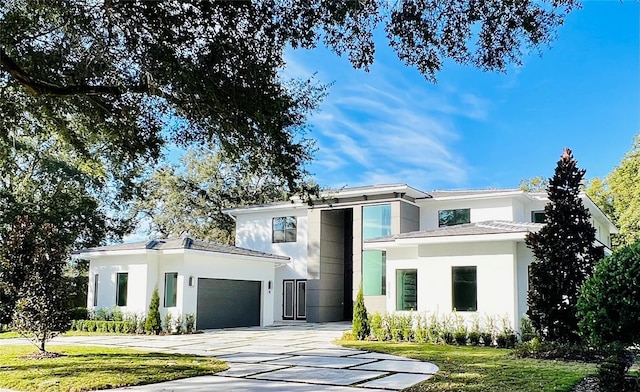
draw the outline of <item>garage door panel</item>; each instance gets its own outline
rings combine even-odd
[[[198,278],[197,308],[197,325],[199,329],[221,328],[247,326],[260,326],[261,281],[256,281]]]

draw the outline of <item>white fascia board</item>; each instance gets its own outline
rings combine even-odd
[[[276,264],[286,264],[290,263],[290,260],[276,259],[271,257],[243,255],[227,253],[198,250],[186,249],[173,249],[171,250],[163,251],[164,254],[171,254],[180,253],[201,255],[208,256],[214,255],[234,259],[238,259],[250,261],[255,261],[266,262]]]
[[[334,198],[356,197],[366,195],[376,195],[392,193],[403,193],[414,198],[427,197],[429,194],[415,188],[405,185],[390,185],[392,186],[378,187],[363,187],[352,189],[337,190],[333,192],[323,192],[320,197]]]
[[[583,200],[585,205],[589,210],[593,218],[596,218],[607,223],[609,230],[610,234],[618,234],[618,229],[609,218],[591,199],[586,193],[582,192],[581,191],[580,196]]]
[[[285,202],[280,204],[266,205],[261,205],[242,207],[227,209],[223,209],[223,213],[230,216],[236,216],[242,214],[246,214],[258,212],[271,211],[290,210],[303,209],[307,209],[310,207],[305,203],[298,201],[292,202]]]
[[[498,191],[494,193],[488,193],[474,194],[455,196],[446,196],[440,197],[434,196],[430,198],[420,199],[420,201],[430,201],[428,200],[437,201],[464,200],[481,199],[489,199],[500,198],[525,195],[524,191],[517,190],[515,191],[504,191],[502,192]]]
[[[527,232],[517,232],[513,233],[488,234],[472,235],[446,236],[433,237],[415,238],[396,239],[392,241],[364,243],[363,246],[363,250],[369,250],[382,249],[396,247],[403,247],[426,244],[468,243],[506,241],[524,241]]]
[[[151,253],[156,254],[159,252],[157,250],[147,249],[132,249],[128,250],[119,250],[99,251],[83,252],[72,255],[72,257],[83,259],[94,259],[103,257],[114,256],[138,255]]]

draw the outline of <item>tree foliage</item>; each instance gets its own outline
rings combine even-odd
[[[160,300],[157,285],[154,289],[149,306],[149,309],[145,321],[145,331],[148,333],[152,333],[158,335],[162,329],[160,311],[159,313]]]
[[[27,216],[16,217],[14,223],[4,235],[7,239],[0,249],[0,260],[9,265],[8,270],[19,271],[21,280],[20,284],[9,288],[16,297],[12,320],[12,328],[36,343],[42,353],[46,352],[45,347],[46,342],[60,333],[66,331],[69,326],[69,317],[67,311],[67,298],[66,281],[63,275],[66,257],[65,247],[60,242],[60,237],[57,229],[52,224],[44,224],[37,227]]]
[[[640,241],[634,244],[616,249],[613,254],[607,257],[597,264],[592,275],[583,285],[578,303],[581,331],[595,346],[603,346],[618,342],[626,346],[640,343]]]
[[[595,245],[596,232],[590,221],[590,215],[579,196],[585,170],[578,168],[570,149],[566,149],[558,163],[553,177],[549,180],[548,193],[549,202],[545,207],[546,225],[537,232],[527,234],[526,244],[532,251],[535,259],[530,268],[530,285],[528,295],[528,315],[536,331],[550,341],[574,342],[579,340],[577,311],[576,307],[580,288],[587,277],[591,275],[594,265],[603,257],[603,248]]]
[[[526,192],[546,192],[549,184],[549,180],[541,176],[537,176],[530,178],[526,179],[522,179],[519,186],[520,189]]]
[[[202,147],[188,152],[181,159],[179,164],[161,166],[146,183],[145,190],[141,198],[136,201],[134,212],[141,216],[142,221],[150,220],[150,232],[163,237],[177,237],[185,235],[233,245],[235,223],[232,218],[223,213],[223,209],[240,206],[259,204],[287,199],[286,179],[277,177],[265,164],[252,169],[246,160],[232,161],[219,151],[215,151]]]
[[[610,191],[617,224],[619,228],[619,233],[616,237],[616,241],[621,244],[626,245],[632,244],[640,240],[640,135],[637,135],[633,143],[632,149],[626,153],[620,163],[608,176],[606,180]]]
[[[347,57],[355,67],[367,69],[374,62],[374,31],[383,26],[390,44],[404,64],[415,67],[431,81],[447,58],[485,70],[504,71],[509,63],[519,63],[524,50],[539,50],[551,41],[567,13],[579,4],[574,0],[511,1],[501,0],[406,0],[398,3],[384,0],[354,0],[332,1],[317,0],[215,1],[211,0],[165,1],[4,0],[0,2],[0,128],[11,129],[26,120],[42,132],[51,131],[86,157],[104,150],[128,163],[157,159],[166,140],[182,143],[215,143],[233,157],[264,157],[277,175],[286,178],[292,191],[305,186],[303,165],[310,157],[310,150],[303,134],[305,114],[316,106],[323,89],[310,81],[288,84],[280,78],[285,48],[310,48],[322,44]]]

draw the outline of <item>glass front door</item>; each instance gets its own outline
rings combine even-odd
[[[306,280],[283,280],[283,319],[288,320],[302,320],[306,319]]]

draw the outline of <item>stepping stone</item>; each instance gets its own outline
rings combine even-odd
[[[306,383],[344,386],[367,380],[373,378],[380,377],[386,373],[357,370],[341,369],[328,369],[301,367],[292,367],[284,369],[252,376],[249,378],[268,380],[283,381],[306,382]]]
[[[215,374],[219,376],[236,377],[244,377],[248,376],[272,371],[282,369],[285,367],[281,366],[262,364],[235,363],[234,363],[229,363],[229,369],[225,371]]]
[[[353,367],[353,369],[362,370],[369,370],[391,372],[406,373],[435,374],[439,369],[436,365],[427,362],[396,360],[384,360],[370,363]]]
[[[270,364],[280,365],[299,366],[317,367],[326,368],[345,368],[365,364],[372,361],[367,359],[363,359],[340,357],[330,357],[308,356],[295,356],[289,358],[271,361],[267,362]]]
[[[434,375],[424,374],[418,374],[396,373],[388,376],[370,381],[363,384],[359,384],[359,386],[370,388],[379,388],[395,390],[400,390],[404,389],[431,378]]]
[[[290,356],[286,355],[277,355],[257,353],[237,353],[233,354],[220,355],[217,358],[231,363],[233,362],[240,363],[256,363],[270,361],[287,358]]]
[[[301,351],[296,352],[296,355],[314,356],[337,357],[344,357],[349,356],[354,357],[355,354],[362,354],[367,353],[364,351],[351,349],[335,348],[320,348],[316,349],[313,349]]]
[[[350,356],[350,358],[362,358],[366,359],[387,360],[396,360],[413,361],[417,361],[416,359],[406,358],[388,354],[371,352],[366,352],[368,353],[359,354]]]

